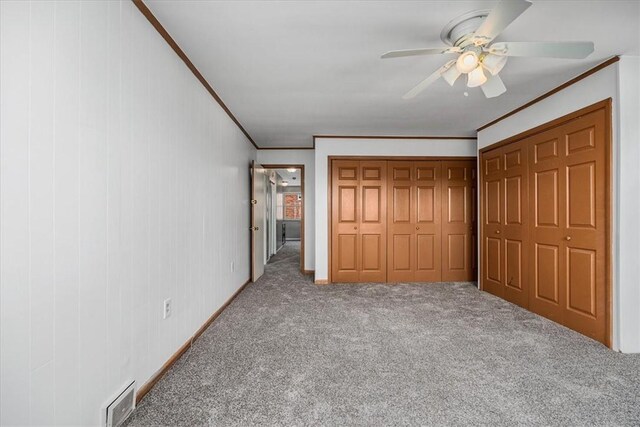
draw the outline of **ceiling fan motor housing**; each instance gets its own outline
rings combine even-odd
[[[443,29],[440,36],[442,41],[448,45],[465,48],[466,47],[474,44],[473,37],[474,33],[483,22],[491,10],[475,10],[459,16],[450,21]]]

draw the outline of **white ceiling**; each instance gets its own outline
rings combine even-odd
[[[467,89],[461,78],[452,89],[441,79],[415,99],[407,101],[400,98],[405,92],[452,57],[446,55],[382,60],[378,57],[388,50],[443,46],[439,36],[444,25],[453,18],[469,10],[491,8],[496,1],[343,1],[147,1],[147,5],[213,87],[259,146],[311,146],[313,134],[366,135],[475,135],[475,129],[617,54],[640,55],[640,1],[585,0],[579,1],[537,1],[495,41],[595,41],[595,52],[585,60],[511,58],[501,74],[508,89],[507,93],[491,100],[485,99],[479,88]]]
[[[294,172],[290,172],[286,169],[276,169],[276,172],[283,180],[288,182],[289,186],[299,186],[301,181],[300,180],[301,170],[297,168]]]

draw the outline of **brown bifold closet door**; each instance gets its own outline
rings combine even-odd
[[[607,273],[606,268],[607,208],[607,177],[606,114],[603,108],[530,138],[529,145],[529,156],[531,165],[529,186],[531,195],[529,208],[531,245],[529,279],[532,285],[530,296],[530,309],[535,312],[604,343],[608,341],[606,294]]]
[[[482,168],[482,192],[481,215],[482,228],[481,275],[482,289],[494,294],[606,344],[610,344],[610,324],[608,304],[608,207],[610,110],[603,104],[558,120],[556,125],[506,145],[482,153],[480,161]]]
[[[527,276],[528,268],[528,215],[527,211],[528,189],[528,170],[527,157],[528,153],[526,141],[521,141],[501,148],[504,172],[503,185],[504,198],[502,204],[504,208],[502,232],[502,241],[504,257],[504,299],[528,309],[529,293]]]
[[[377,161],[332,160],[332,194],[332,231],[331,236],[332,282],[386,282],[386,161]]]
[[[439,161],[388,161],[388,203],[387,207],[388,221],[388,282],[434,282],[441,281],[441,190],[440,186],[441,166]]]
[[[482,186],[481,220],[482,224],[481,259],[482,289],[500,297],[504,297],[503,248],[502,239],[504,211],[503,203],[504,183],[504,171],[502,153],[502,149],[498,148],[484,153],[481,158]]]
[[[473,222],[474,218],[472,203],[472,190],[474,178],[475,162],[471,161],[444,161],[442,165],[442,176],[441,180],[442,196],[441,200],[442,220],[441,235],[442,281],[468,281],[473,280],[472,247]]]
[[[483,153],[481,161],[483,162],[483,210],[482,214],[484,247],[482,252],[483,274],[483,285],[485,290],[523,307],[527,308],[529,296],[527,271],[528,221],[528,187],[527,146],[526,141],[521,141]]]

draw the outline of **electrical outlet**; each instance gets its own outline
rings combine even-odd
[[[172,313],[172,309],[171,298],[167,298],[169,299],[165,299],[163,305],[163,319],[166,319],[171,316]]]
[[[232,261],[230,265],[231,272],[235,272],[235,263]]]

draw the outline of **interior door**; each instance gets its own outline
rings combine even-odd
[[[267,189],[265,169],[254,161],[251,168],[251,217],[252,223],[250,228],[252,238],[251,242],[252,258],[252,282],[257,280],[264,274],[265,258],[265,227],[264,227],[266,212],[266,195]]]
[[[442,189],[442,281],[470,281],[473,277],[471,254],[471,238],[473,230],[472,215],[472,172],[475,168],[475,163],[470,161],[448,161],[442,163],[442,177],[441,181]]]

